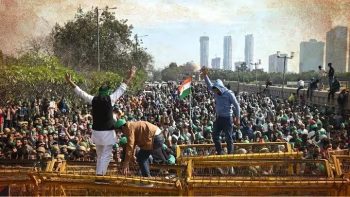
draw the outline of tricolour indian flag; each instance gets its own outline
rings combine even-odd
[[[191,91],[191,84],[192,78],[190,77],[186,79],[185,79],[179,87],[178,89],[179,91],[180,99],[182,99],[189,95]]]

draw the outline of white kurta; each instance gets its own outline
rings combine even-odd
[[[116,143],[116,134],[113,130],[97,131],[93,130],[92,135],[92,140],[94,144],[99,145],[112,145]],[[111,105],[113,106],[116,101],[117,100],[122,96],[128,86],[124,83],[122,83],[118,88],[117,90],[113,92],[110,96],[111,100]],[[77,85],[74,90],[76,94],[80,97],[86,102],[90,104],[92,103],[93,97],[93,96],[80,89]]]

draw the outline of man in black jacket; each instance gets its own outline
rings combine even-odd
[[[129,72],[128,78],[121,84],[117,90],[110,94],[110,90],[108,86],[101,86],[97,96],[90,95],[79,88],[72,80],[71,76],[68,74],[66,74],[66,79],[69,84],[74,88],[74,92],[79,96],[86,102],[92,105],[92,113],[93,121],[92,130],[93,128],[92,137],[92,141],[95,143],[96,147],[97,158],[96,175],[105,175],[110,161],[110,156],[112,152],[113,146],[116,142],[116,135],[114,131],[113,106],[116,101],[121,97],[130,83],[136,72],[136,68],[132,66],[132,68]]]
[[[329,89],[331,89],[334,78],[335,71],[333,67],[332,68],[332,63],[328,63],[329,70],[328,73],[329,85]]]

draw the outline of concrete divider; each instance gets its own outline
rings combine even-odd
[[[332,107],[339,108],[337,101],[338,96],[340,92],[336,92],[334,101],[331,100],[330,102],[327,101],[328,95],[328,91],[323,90],[323,91],[314,90],[313,95],[312,102],[308,99],[305,100],[309,104],[324,105]],[[231,90],[235,91],[239,90],[240,92],[245,91],[251,93],[258,93],[263,91],[265,87],[265,85],[248,84],[244,83],[239,83],[236,81],[231,81],[227,82],[226,80],[225,84],[228,84],[227,83],[231,86]],[[270,86],[269,89],[269,94],[273,97],[277,97],[282,98],[282,87],[280,86]],[[283,98],[286,99],[293,93],[296,93],[297,88],[285,87],[284,88]],[[304,88],[299,91],[301,95],[305,95],[305,99],[306,97],[307,93],[307,88]],[[345,108],[346,110],[350,110],[350,97],[349,95],[347,104]]]

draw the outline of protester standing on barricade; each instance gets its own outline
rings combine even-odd
[[[331,97],[333,102],[335,94],[335,93],[340,90],[340,84],[336,77],[334,77],[334,79],[329,91],[328,96],[328,97],[327,101],[330,102]]]
[[[216,119],[214,123],[214,128],[213,139],[217,153],[218,154],[223,154],[221,144],[220,136],[222,131],[225,133],[225,138],[227,145],[227,154],[233,154],[233,122],[238,128],[240,124],[240,107],[238,102],[233,92],[225,87],[223,83],[220,79],[217,79],[215,83],[211,82],[208,76],[208,69],[204,67],[201,70],[201,74],[205,79],[205,81],[209,90],[214,93],[216,113]]]
[[[121,97],[127,88],[134,76],[136,71],[136,67],[132,67],[129,72],[128,78],[111,94],[108,86],[104,85],[99,88],[99,91],[97,96],[90,95],[79,88],[72,80],[72,76],[66,73],[66,79],[69,84],[74,88],[74,92],[86,102],[92,105],[92,113],[93,121],[92,130],[93,128],[92,136],[92,140],[96,145],[97,160],[96,171],[96,175],[101,176],[106,174],[109,163],[111,158],[111,154],[113,146],[116,142],[116,135],[114,131],[113,106],[116,101]]]
[[[331,87],[334,79],[335,71],[333,67],[332,68],[332,63],[328,63],[329,70],[328,73],[329,86],[329,90]]]
[[[297,84],[297,92],[296,90],[297,96],[298,101],[299,99],[299,91],[304,88],[304,81],[303,80],[299,78]]]

